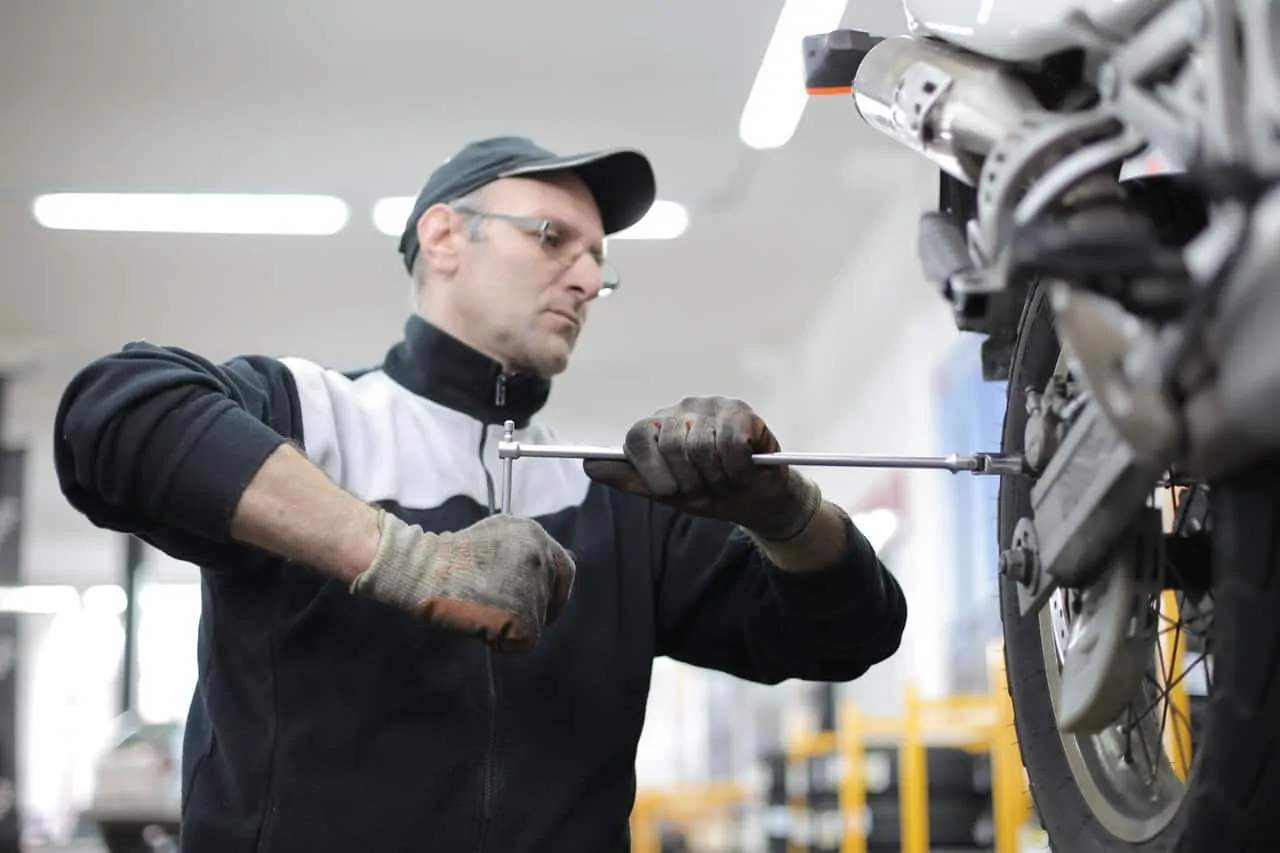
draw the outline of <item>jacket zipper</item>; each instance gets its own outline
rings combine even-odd
[[[499,373],[496,379],[494,402],[495,406],[501,408],[506,405],[506,394],[507,378],[505,374]]]
[[[483,766],[482,809],[481,824],[477,849],[478,853],[483,853],[493,803],[494,773],[493,757],[496,746],[498,683],[492,652],[486,646],[485,656],[488,696],[488,738]],[[488,424],[482,424],[481,436],[478,451],[486,482],[489,514],[497,512],[495,486],[492,475],[484,461],[484,454],[488,432]],[[506,376],[500,372],[496,379],[493,401],[498,408],[504,406],[506,401]]]
[[[489,702],[488,727],[488,737],[483,772],[482,819],[479,841],[476,851],[484,851],[488,826],[492,811],[494,783],[494,765],[493,756],[496,746],[497,682],[497,674],[494,667],[492,651],[486,648],[485,655]]]

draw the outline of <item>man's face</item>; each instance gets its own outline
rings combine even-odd
[[[602,275],[599,258],[602,254],[603,229],[598,208],[589,190],[577,177],[568,174],[551,178],[507,178],[486,187],[471,207],[475,214],[458,213],[478,227],[478,236],[459,246],[457,269],[449,288],[459,318],[488,349],[511,370],[531,371],[547,377],[562,372],[586,321],[589,303],[601,293]]]

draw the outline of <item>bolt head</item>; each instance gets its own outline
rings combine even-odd
[[[1000,555],[998,563],[1000,573],[1009,578],[1023,584],[1028,583],[1031,579],[1032,562],[1034,555],[1027,549],[1023,547],[1014,547],[1004,552]]]

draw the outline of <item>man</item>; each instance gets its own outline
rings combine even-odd
[[[137,342],[88,366],[71,382],[56,416],[56,464],[66,498],[97,525],[134,534],[203,570],[198,679],[183,755],[185,853],[325,853],[329,851],[625,851],[636,754],[654,656],[663,655],[758,682],[852,680],[897,650],[907,613],[901,590],[848,518],[799,472],[751,463],[750,454],[779,449],[764,422],[743,402],[693,398],[638,421],[624,437],[627,462],[522,459],[510,516],[493,513],[497,439],[507,418],[516,422],[520,442],[547,442],[554,435],[534,420],[572,351],[593,299],[607,286],[602,239],[640,220],[655,198],[654,177],[646,157],[629,149],[560,158],[524,138],[504,137],[471,144],[430,176],[407,223],[400,250],[418,285],[419,309],[379,369],[348,376],[296,358],[240,357],[219,365],[185,350]]]

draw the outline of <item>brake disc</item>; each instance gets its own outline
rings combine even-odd
[[[1149,663],[1158,618],[1149,601],[1159,591],[1163,541],[1160,511],[1146,507],[1110,556],[1101,578],[1074,598],[1066,646],[1062,651],[1061,687],[1056,715],[1060,731],[1070,734],[1092,734],[1114,724],[1131,704]]]

